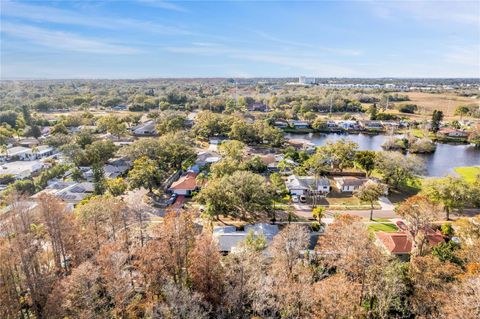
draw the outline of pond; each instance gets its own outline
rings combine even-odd
[[[480,148],[476,148],[472,145],[462,144],[451,144],[437,143],[437,150],[432,154],[418,154],[419,157],[424,158],[426,166],[426,176],[433,176],[438,177],[445,176],[449,174],[454,174],[453,168],[463,166],[471,166],[480,165]],[[338,133],[322,134],[311,133],[309,134],[286,134],[286,139],[305,139],[318,146],[324,146],[328,140],[334,142],[340,139],[345,138],[358,144],[360,150],[371,150],[378,151],[383,150],[381,146],[388,137],[387,135],[348,134],[336,134]]]

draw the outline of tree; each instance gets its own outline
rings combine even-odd
[[[405,183],[416,175],[422,173],[424,168],[423,163],[419,158],[413,155],[404,156],[399,152],[379,152],[376,157],[375,166],[379,173],[383,175],[383,181],[390,186],[397,188],[403,183]]]
[[[427,242],[428,236],[432,230],[432,224],[439,216],[439,207],[425,196],[417,195],[409,198],[400,205],[397,210],[397,214],[403,218],[408,228],[408,232],[407,233],[412,241],[412,250],[411,255],[413,259],[418,256],[422,256],[425,252],[425,245]]]
[[[106,186],[105,183],[105,178],[104,174],[103,165],[99,164],[94,164],[92,167],[93,174],[94,190],[94,194],[97,195],[102,195],[105,191]]]
[[[218,146],[218,150],[223,157],[228,157],[236,161],[241,161],[243,158],[245,151],[245,149],[246,145],[242,142],[235,140],[227,140],[222,143]]]
[[[355,155],[355,159],[354,160],[355,164],[359,166],[366,174],[367,178],[371,173],[375,168],[375,164],[376,154],[374,151],[357,151]]]
[[[360,187],[353,195],[364,202],[369,202],[371,210],[370,211],[370,220],[373,220],[373,213],[374,203],[378,201],[380,197],[385,196],[387,189],[386,185],[369,180]]]
[[[314,304],[312,297],[313,292],[310,282],[312,274],[311,269],[303,261],[302,255],[308,248],[310,239],[310,235],[305,226],[296,224],[292,224],[287,226],[275,236],[271,244],[270,249],[272,256],[271,272],[274,282],[272,289],[277,300],[282,300],[274,306],[279,310],[284,318],[302,318],[310,315],[311,308]]]
[[[431,124],[431,131],[435,133],[437,133],[440,127],[441,123],[441,122],[443,119],[443,113],[442,111],[434,110],[432,115]]]
[[[472,128],[469,134],[468,138],[468,142],[469,142],[477,146],[477,147],[480,146],[480,124],[478,124]]]
[[[322,206],[316,206],[312,211],[312,216],[316,219],[319,224],[321,224],[321,220],[325,215],[325,208]]]
[[[470,201],[471,197],[471,186],[466,181],[458,177],[448,176],[444,178],[436,178],[428,179],[423,183],[422,192],[426,196],[431,200],[436,203],[443,205],[446,215],[446,219],[450,221],[450,214],[453,209],[458,209],[462,210]]]
[[[409,298],[409,304],[415,315],[421,318],[438,318],[443,317],[442,310],[446,302],[452,295],[451,284],[455,279],[461,273],[461,269],[456,265],[449,262],[443,262],[431,255],[419,256],[410,261],[410,266],[408,270],[409,279],[411,287],[411,292]],[[457,319],[457,316],[452,317]]]
[[[159,138],[160,155],[158,161],[159,165],[166,171],[173,170],[177,170],[181,169],[183,165],[186,167],[191,164],[196,155],[191,145],[191,140],[184,134],[180,132],[170,133],[164,135]]]
[[[84,318],[107,317],[112,306],[111,297],[106,288],[102,274],[102,269],[91,261],[86,261],[73,270],[72,274],[59,282],[49,296],[47,307],[47,316],[53,318],[62,318],[67,317]]]
[[[343,138],[336,142],[328,142],[325,146],[317,148],[317,153],[323,154],[324,158],[326,159],[333,169],[337,169],[342,172],[345,168],[353,167],[353,160],[355,156],[356,151],[359,145],[344,138]]]
[[[462,118],[470,113],[470,109],[466,106],[458,106],[455,111],[455,115],[459,115],[461,119]]]
[[[165,215],[164,222],[155,226],[152,231],[155,236],[155,240],[149,241],[146,246],[142,256],[141,269],[146,276],[149,288],[155,294],[161,293],[161,289],[165,282],[170,282],[179,287],[185,286],[189,280],[190,276],[189,272],[191,263],[190,256],[195,246],[195,238],[197,232],[193,222],[193,216],[189,213],[182,213],[170,212]]]
[[[221,262],[221,256],[219,252],[218,242],[207,229],[207,232],[202,233],[199,238],[196,239],[195,246],[190,255],[190,260],[189,271],[192,284],[194,289],[203,295],[204,299],[214,305],[220,305],[222,299],[224,275],[224,271]]]
[[[376,103],[374,103],[370,106],[369,110],[370,116],[370,120],[376,120],[377,118],[378,113],[378,109]]]
[[[105,163],[108,159],[112,158],[117,148],[111,140],[99,140],[101,141],[96,141],[90,144],[85,147],[85,155],[86,159],[91,165],[95,163]]]
[[[106,188],[107,190],[111,195],[116,197],[124,194],[128,187],[128,183],[123,178],[119,177],[115,178],[106,180]]]
[[[128,179],[131,189],[143,187],[147,188],[151,194],[153,192],[153,188],[157,186],[161,183],[162,174],[159,172],[157,162],[144,156],[134,161],[132,169],[128,172]]]
[[[110,115],[106,116],[104,116],[99,119],[97,123],[98,130],[99,129],[103,131],[106,131],[115,136],[119,139],[121,136],[126,135],[127,131],[127,128],[125,122],[120,118],[116,116]]]
[[[315,305],[313,311],[314,317],[320,319],[343,318],[359,318],[363,317],[365,310],[354,301],[360,299],[360,293],[358,289],[352,289],[352,282],[344,274],[337,274],[315,283],[313,297],[315,301]]]
[[[68,212],[64,203],[59,199],[51,195],[44,194],[39,197],[38,208],[41,223],[45,226],[46,235],[46,239],[50,244],[52,251],[55,267],[58,274],[62,273],[69,274],[72,266],[80,256],[80,252],[82,248],[78,246],[79,239],[78,234],[78,229],[72,215]]]
[[[173,112],[161,112],[157,118],[157,122],[156,129],[159,135],[163,135],[167,133],[176,132],[182,130],[186,128],[186,122],[187,118],[181,113],[177,112]]]
[[[264,177],[247,171],[235,171],[230,175],[226,175],[220,178],[214,178],[203,188],[198,195],[199,201],[206,205],[206,213],[211,216],[226,215],[232,215],[240,218],[244,220],[249,216],[254,219],[271,212],[271,196]]]

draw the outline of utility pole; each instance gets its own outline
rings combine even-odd
[[[333,97],[334,96],[330,95],[330,116],[332,112],[333,102]]]
[[[235,110],[238,110],[238,98],[237,91],[238,87],[237,82],[238,81],[234,80],[235,86]]]

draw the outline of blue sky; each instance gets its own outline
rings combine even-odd
[[[148,0],[126,1],[17,1],[1,0],[1,79],[30,78],[134,78],[157,77],[274,77],[303,75],[321,77],[480,77],[480,1],[202,1],[164,1]]]

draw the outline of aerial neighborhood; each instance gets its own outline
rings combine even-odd
[[[458,298],[440,304],[431,294],[431,288],[447,295],[451,289],[472,285],[469,278],[478,278],[480,213],[480,132],[478,83],[451,83],[453,90],[445,90],[441,82],[415,85],[436,85],[437,97],[457,95],[460,103],[454,111],[439,106],[433,110],[416,101],[417,97],[432,95],[431,90],[408,89],[409,83],[383,84],[374,79],[361,86],[339,86],[301,77],[295,86],[291,80],[152,80],[135,83],[119,81],[69,81],[69,96],[59,100],[54,98],[67,82],[45,81],[12,83],[2,82],[0,178],[1,200],[1,260],[0,273],[13,270],[23,283],[33,262],[15,270],[13,260],[27,258],[51,258],[52,274],[46,268],[34,276],[49,276],[63,287],[76,280],[91,282],[99,280],[94,273],[103,267],[114,267],[104,278],[140,295],[127,295],[123,305],[115,301],[114,309],[132,308],[135,299],[145,302],[151,288],[161,282],[160,291],[171,299],[168,289],[180,289],[175,294],[194,293],[190,311],[221,318],[224,311],[234,314],[246,313],[266,318],[277,310],[283,314],[277,318],[302,318],[314,315],[320,318],[361,318],[370,313],[371,318],[399,318],[399,312],[422,318],[423,314],[449,310],[472,296],[459,289]],[[25,291],[30,301],[23,304],[12,295],[1,301],[12,300],[7,319],[14,313],[35,313],[33,302],[43,302],[42,311],[52,311],[52,318],[68,312],[67,293],[98,293],[87,287],[88,291],[58,291],[51,285],[49,298],[39,301],[36,290]],[[317,289],[332,289],[341,304],[330,304],[330,294],[320,294],[313,304],[309,296]],[[286,304],[255,300],[266,284],[274,300],[288,300]],[[136,306],[132,319],[153,310],[145,304]],[[19,103],[12,98],[19,89],[33,92]],[[39,245],[36,252],[6,249],[27,245]],[[65,304],[57,309],[50,304],[55,293]],[[415,277],[427,268],[434,269],[427,277]],[[16,290],[24,284],[1,281]],[[118,293],[105,286],[111,298],[119,298]],[[242,285],[247,289],[245,297],[237,294]],[[347,301],[352,298],[360,300],[360,307]],[[124,92],[102,96],[99,91]],[[406,267],[408,274],[399,275],[400,267]],[[386,302],[385,293],[398,301]],[[233,304],[221,307],[229,298]],[[125,259],[112,259],[117,253]]]

